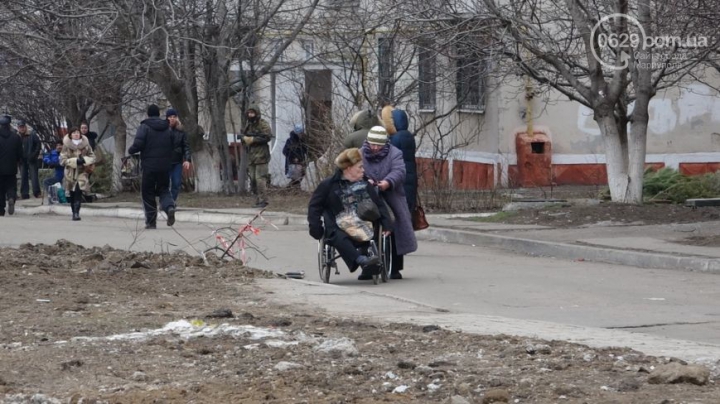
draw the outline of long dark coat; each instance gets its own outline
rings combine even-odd
[[[402,110],[396,109],[392,111],[392,117],[395,128],[398,131],[390,137],[390,143],[402,151],[406,172],[404,187],[409,210],[412,212],[416,206],[417,200],[418,179],[415,156],[416,150],[416,143],[413,135],[408,129],[409,126],[407,114]]]
[[[417,251],[417,243],[405,194],[404,185],[406,172],[402,152],[389,143],[376,154],[373,154],[367,142],[362,147],[363,160],[366,177],[377,182],[384,180],[390,182],[390,188],[381,193],[395,215],[394,231],[396,244],[396,251],[398,255],[404,255]]]

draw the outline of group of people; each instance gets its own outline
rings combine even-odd
[[[386,105],[379,118],[372,110],[360,111],[352,117],[350,124],[354,131],[343,140],[345,148],[334,161],[337,168],[332,176],[322,181],[312,194],[308,209],[309,232],[312,237],[319,240],[323,239],[337,250],[352,273],[361,268],[358,280],[370,280],[380,267],[379,259],[368,255],[361,247],[365,242],[351,231],[347,215],[358,217],[361,224],[359,206],[369,199],[378,208],[379,216],[376,220],[390,237],[392,248],[390,279],[402,279],[401,272],[404,268],[404,256],[417,250],[417,241],[413,230],[411,213],[417,202],[417,174],[415,157],[416,147],[414,136],[409,130],[408,116],[404,111]]]
[[[145,229],[157,229],[158,205],[158,199],[162,210],[167,214],[167,226],[173,226],[175,222],[176,203],[182,183],[183,170],[189,169],[191,160],[191,153],[186,134],[184,131],[176,110],[170,107],[166,110],[165,119],[160,118],[160,110],[158,106],[153,104],[147,108],[147,118],[143,120],[137,130],[134,141],[127,152],[132,155],[139,153],[142,167],[142,174],[141,195],[145,217]]]
[[[31,183],[34,197],[42,197],[38,177],[38,159],[42,146],[41,142],[37,134],[30,130],[24,120],[18,120],[16,129],[11,127],[11,116],[5,115],[0,118],[0,216],[4,216],[7,210],[11,216],[14,212],[15,201],[17,197],[17,176],[18,168],[21,172],[21,198],[30,199],[30,185]]]

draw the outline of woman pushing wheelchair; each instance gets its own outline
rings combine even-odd
[[[381,261],[377,255],[368,254],[367,249],[370,242],[374,237],[376,230],[380,224],[385,235],[389,235],[393,229],[390,214],[385,204],[378,195],[377,190],[364,179],[363,159],[359,149],[351,148],[340,153],[335,160],[336,172],[330,177],[322,181],[313,193],[309,203],[308,212],[309,233],[315,239],[320,240],[324,237],[326,243],[335,248],[352,273],[359,267],[363,269],[358,280],[370,280],[380,269]]]

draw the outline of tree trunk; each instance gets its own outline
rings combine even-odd
[[[652,47],[646,47],[641,43],[643,52],[635,53],[638,57],[633,78],[636,96],[635,103],[632,113],[632,124],[629,139],[629,173],[630,181],[627,198],[627,203],[641,204],[643,200],[643,187],[647,140],[647,135],[649,116],[649,103],[652,96]],[[648,36],[652,33],[650,4],[646,2],[638,2],[638,18]]]
[[[221,162],[218,151],[212,146],[211,142],[203,142],[203,147],[201,151],[196,152],[193,158],[195,170],[197,178],[196,183],[196,188],[198,192],[209,192],[216,193],[221,191],[222,187],[222,182],[220,176],[220,168]]]
[[[628,176],[627,151],[626,142],[624,146],[614,116],[606,116],[597,119],[604,141],[608,182],[612,201],[624,203],[628,188],[629,178]]]
[[[123,187],[121,175],[122,159],[125,156],[127,148],[127,126],[122,116],[122,104],[120,103],[106,109],[110,121],[115,128],[114,140],[115,144],[112,162],[112,193],[118,193],[123,191]]]

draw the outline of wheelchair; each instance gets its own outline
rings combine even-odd
[[[358,249],[367,248],[367,255],[371,257],[380,257],[379,272],[373,275],[373,282],[376,286],[381,281],[384,283],[388,281],[392,263],[392,244],[389,236],[383,235],[383,229],[381,224],[377,223],[374,226],[374,238],[367,242],[357,244],[363,244]],[[334,268],[335,275],[340,275],[337,260],[341,259],[340,255],[333,246],[327,244],[324,235],[318,242],[318,263],[320,279],[325,283],[329,283],[331,271]]]

